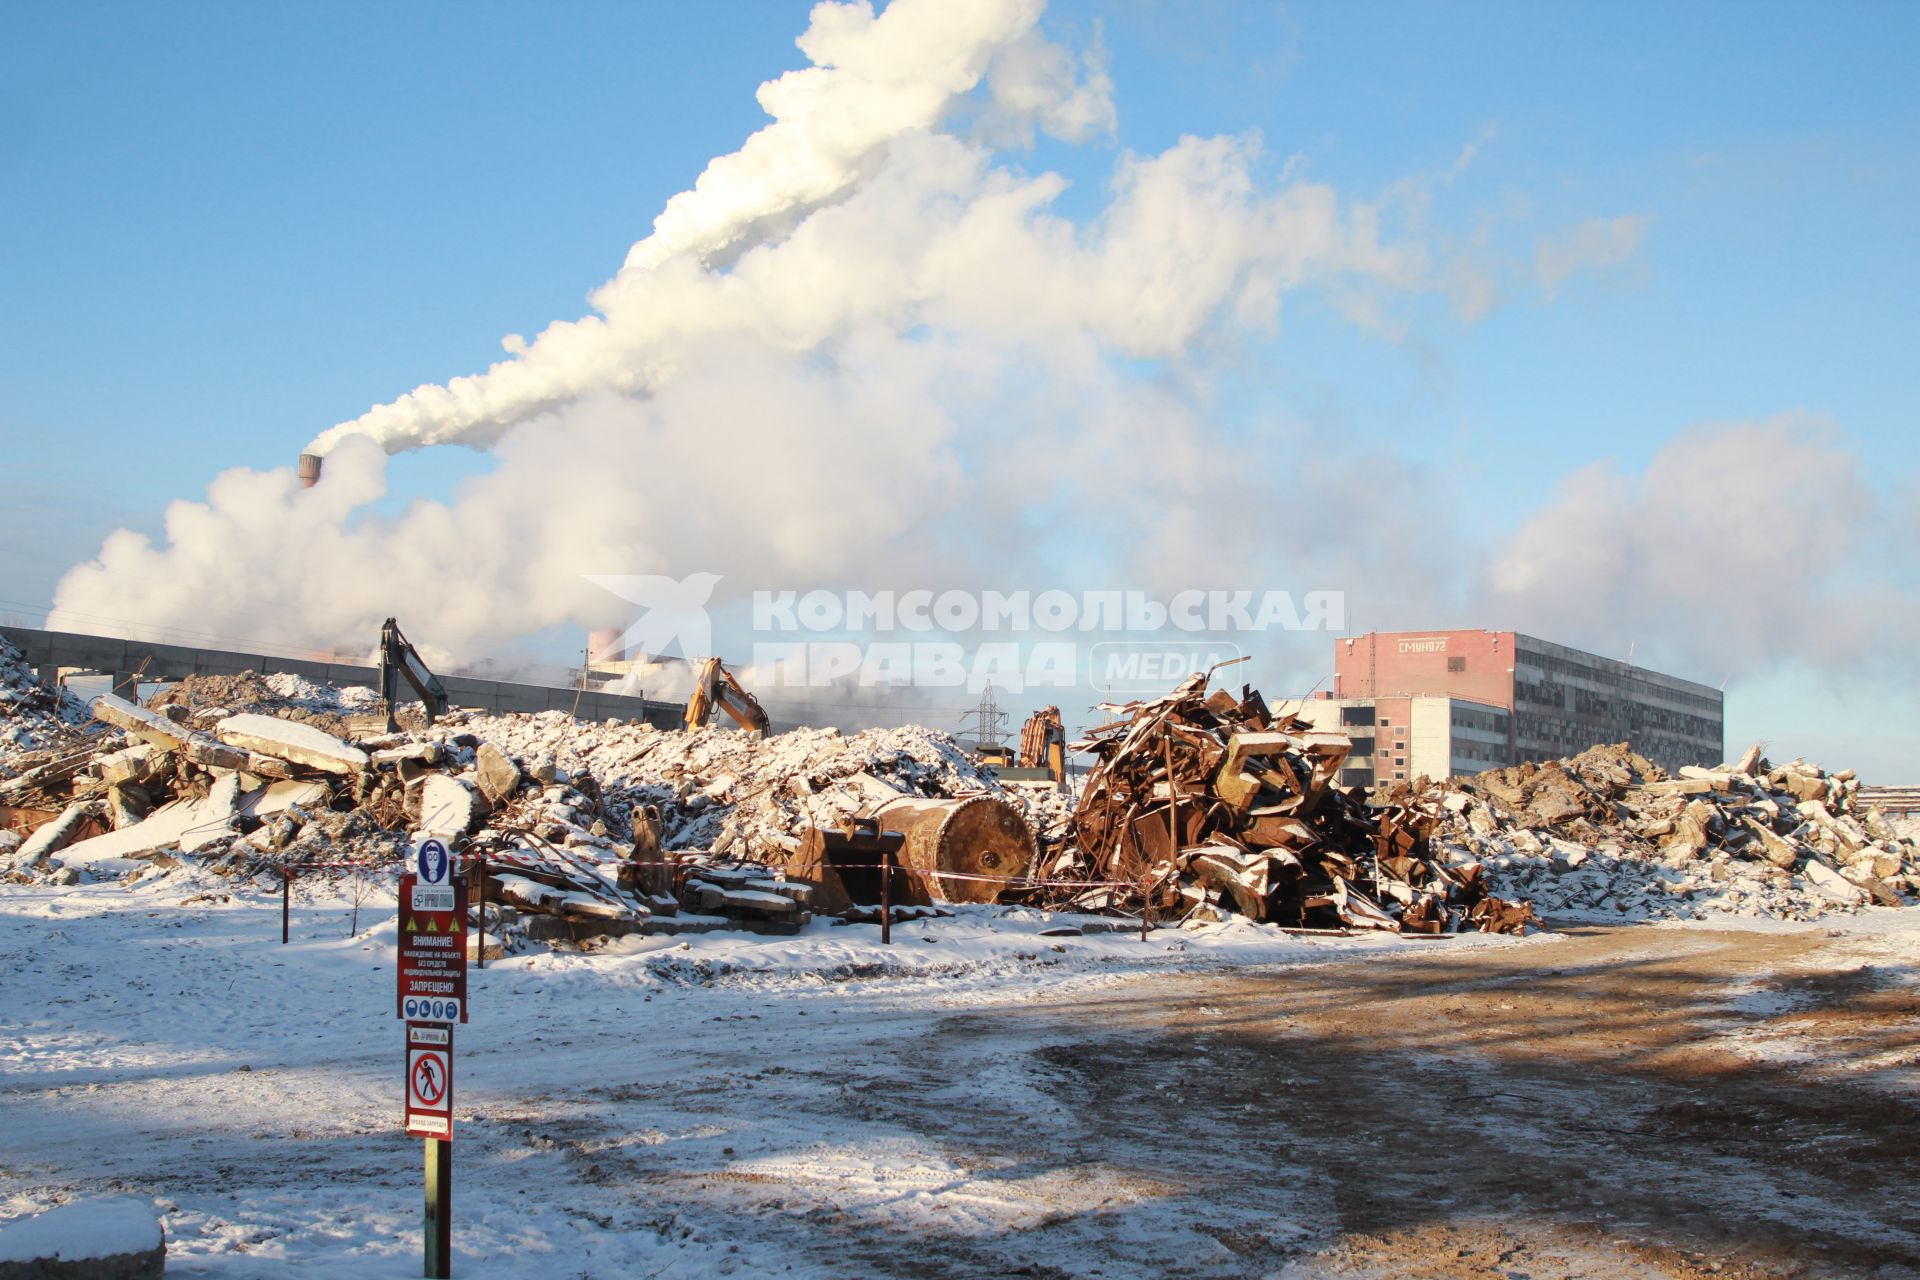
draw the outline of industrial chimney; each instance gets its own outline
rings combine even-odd
[[[323,459],[319,454],[301,453],[298,459],[298,471],[301,487],[312,488],[320,481]]]
[[[589,665],[623,662],[627,655],[621,642],[624,632],[621,627],[594,630],[589,634],[587,656]]]

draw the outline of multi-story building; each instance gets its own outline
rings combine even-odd
[[[1355,740],[1343,780],[1349,784],[1465,774],[1524,761],[1562,758],[1597,744],[1625,741],[1664,769],[1723,760],[1724,701],[1720,690],[1513,632],[1449,631],[1369,634],[1336,639],[1334,688],[1298,709],[1315,727],[1338,728]]]
[[[1326,696],[1283,707],[1319,729],[1341,732],[1354,743],[1341,775],[1341,785],[1371,785],[1376,781],[1468,775],[1511,763],[1511,712],[1497,705],[1442,695],[1406,695],[1374,698],[1340,698]]]

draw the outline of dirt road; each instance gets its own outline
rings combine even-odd
[[[1418,1277],[1920,1277],[1920,1100],[1894,1078],[1920,1058],[1920,1021],[1912,970],[1895,965],[1832,967],[1828,936],[1639,929],[1579,930],[1547,944],[1482,950],[1410,942],[1404,956],[1334,962],[1260,976],[1139,978],[1082,999],[953,1016],[836,1085],[843,1121],[911,1134],[959,1170],[945,1180],[903,1177],[897,1191],[923,1208],[910,1222],[884,1205],[835,1198],[833,1173],[803,1160],[753,1170],[689,1169],[666,1178],[683,1190],[733,1186],[749,1219],[806,1217],[817,1229],[802,1254],[844,1258],[848,1275]],[[1792,1045],[1817,1052],[1822,1063],[1792,1062],[1785,1025]],[[1755,1055],[1753,1036],[1776,1033],[1770,1052]]]

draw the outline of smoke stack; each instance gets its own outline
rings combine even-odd
[[[318,483],[321,476],[323,459],[319,454],[303,453],[298,456],[298,471],[301,487],[312,488]]]
[[[621,627],[593,630],[588,637],[588,660],[590,665],[595,663],[623,661],[627,655],[621,640],[624,633]]]

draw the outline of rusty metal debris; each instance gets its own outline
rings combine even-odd
[[[1207,693],[1208,673],[1190,678],[1165,697],[1114,708],[1123,716],[1073,745],[1097,758],[1071,822],[1071,843],[1044,861],[1040,901],[1090,910],[1143,904],[1148,912],[1214,919],[1231,910],[1252,920],[1305,928],[1342,927],[1416,933],[1521,931],[1532,918],[1529,906],[1486,896],[1479,863],[1433,857],[1427,844],[1438,810],[1418,802],[1371,806],[1358,791],[1340,791],[1333,783],[1351,745],[1344,736],[1317,731],[1294,717],[1274,715],[1257,691]]]

